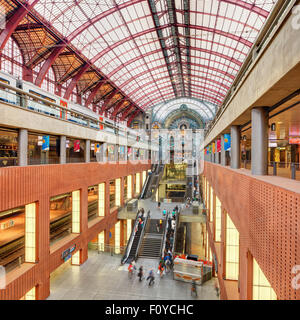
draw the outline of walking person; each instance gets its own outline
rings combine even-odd
[[[140,266],[138,275],[140,283],[142,281],[143,273],[143,266]]]
[[[160,230],[159,223],[156,223],[156,228],[158,234]]]
[[[155,279],[153,269],[151,269],[148,276],[146,280],[148,281],[150,279],[149,283],[147,284],[150,286],[153,284]]]

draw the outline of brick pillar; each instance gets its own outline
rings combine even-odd
[[[239,259],[240,257],[239,263],[240,269],[239,269],[240,291],[240,300],[252,300],[252,295],[253,273],[253,259],[251,254],[248,248],[248,239],[247,237],[240,234],[240,252]]]
[[[121,204],[121,207],[125,206],[124,205],[124,177],[119,178],[121,179],[121,202],[120,200]]]
[[[105,181],[105,190],[106,188],[105,193],[105,217],[109,216],[110,212],[110,204],[109,189],[110,183],[109,185],[109,180],[107,181]]]
[[[49,229],[50,221],[50,203],[48,197],[44,197],[39,200],[37,211],[37,223],[36,227],[37,233],[37,262],[40,270],[37,281],[36,294],[36,300],[45,300],[50,294],[50,272],[49,268],[50,262],[50,227]]]

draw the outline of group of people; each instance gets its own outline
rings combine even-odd
[[[132,261],[131,261],[128,267],[129,276],[131,279],[134,273],[137,269],[136,265],[134,260]],[[146,279],[146,281],[149,281],[148,284],[150,287],[153,283],[154,285],[155,278],[153,269],[150,269],[150,270]],[[140,283],[144,278],[144,273],[143,266],[140,266],[138,271],[137,278],[138,276]]]
[[[179,211],[179,209],[177,205],[172,211],[172,215],[173,216],[168,219],[168,228],[166,236],[166,240],[164,254],[160,262],[158,269],[161,277],[165,274],[166,269],[168,269],[172,268],[173,264],[173,257],[172,253],[174,242],[174,235],[176,223],[176,217]]]
[[[142,208],[138,210],[138,223],[135,227],[135,234],[136,234],[138,230],[143,228],[144,224],[145,218],[144,214],[145,212],[144,208]]]

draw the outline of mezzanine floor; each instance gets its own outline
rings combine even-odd
[[[95,251],[89,251],[89,259],[80,267],[76,266],[66,265],[51,275],[51,293],[47,300],[218,300],[214,287],[214,280],[209,281],[202,286],[197,287],[198,291],[198,298],[191,297],[190,288],[190,284],[174,280],[171,273],[166,275],[161,280],[156,273],[155,284],[150,289],[145,281],[139,282],[137,277],[130,279],[128,278],[127,265],[121,266],[120,263],[121,257],[102,253],[99,254]],[[158,261],[147,259],[138,259],[137,266],[143,265],[146,275],[151,268],[157,271]]]

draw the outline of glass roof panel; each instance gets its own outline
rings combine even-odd
[[[266,19],[276,1],[264,0],[257,1],[249,0],[232,0],[188,1],[188,11],[184,11],[185,0],[175,0],[172,7],[169,1],[161,0],[67,0],[63,1],[51,0],[40,0],[33,9],[53,26],[60,34],[116,85],[135,102],[143,101],[143,108],[153,107],[157,101],[164,101],[172,95],[177,98],[188,96],[218,104],[222,102],[242,65]],[[184,23],[187,18],[189,23]]]

